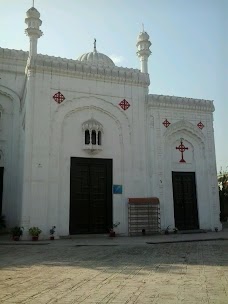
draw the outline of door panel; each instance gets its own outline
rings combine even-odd
[[[102,159],[74,158],[71,158],[71,165],[70,206],[70,234],[85,233],[105,233],[111,227],[112,221],[112,160]]]
[[[198,217],[197,201],[196,197],[195,172],[172,172],[173,188],[174,209],[175,225],[179,230],[186,230],[197,229],[199,228]]]

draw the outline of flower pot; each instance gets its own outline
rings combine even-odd
[[[115,236],[115,231],[110,231],[109,234],[110,237],[115,237],[116,235]]]
[[[32,241],[38,241],[38,236],[32,236]]]
[[[13,240],[15,241],[19,241],[20,237],[21,236],[13,236]]]
[[[54,240],[54,236],[50,236],[50,240]]]

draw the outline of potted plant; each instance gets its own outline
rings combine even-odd
[[[34,241],[37,241],[41,232],[43,232],[37,227],[33,227],[29,228],[29,233],[32,237],[33,242]]]
[[[12,236],[12,239],[15,241],[19,241],[20,237],[24,234],[23,233],[24,228],[19,226],[16,226],[12,228],[10,232]]]
[[[116,228],[120,223],[121,222],[118,222],[114,223],[112,228],[109,229],[109,236],[111,237],[115,237],[116,235],[114,228]]]
[[[174,227],[173,232],[175,234],[179,233],[178,232],[178,228]]]
[[[167,235],[169,234],[169,229],[170,225],[168,226],[166,227],[168,228],[166,228],[164,233]]]
[[[57,226],[52,226],[52,228],[50,230],[50,240],[54,240],[54,235],[56,227]]]

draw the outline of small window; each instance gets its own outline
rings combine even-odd
[[[90,135],[89,130],[86,130],[85,133],[85,145],[91,144],[90,143]]]
[[[98,131],[98,145],[101,145],[101,131]]]
[[[91,153],[96,153],[102,150],[102,142],[103,126],[97,121],[93,119],[89,119],[91,120],[86,121],[82,124],[83,138],[83,149]]]
[[[96,145],[96,131],[94,130],[92,130],[92,145]]]

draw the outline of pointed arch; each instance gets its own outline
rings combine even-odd
[[[182,121],[179,121],[170,125],[168,129],[164,132],[164,136],[167,141],[170,137],[171,137],[176,133],[183,132],[181,133],[185,134],[187,133],[190,137],[194,138],[197,142],[204,146],[205,138],[205,137],[202,131],[197,128],[199,127],[197,127],[188,121],[184,120],[180,120]]]

